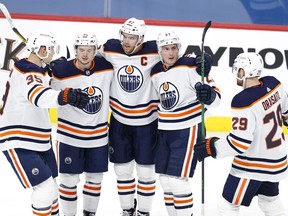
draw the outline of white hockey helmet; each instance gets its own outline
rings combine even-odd
[[[156,40],[157,44],[158,52],[160,52],[162,46],[174,44],[176,44],[180,52],[181,46],[180,40],[179,37],[174,33],[176,32],[170,31],[166,31],[158,34],[157,41]]]
[[[244,77],[245,78],[257,77],[261,76],[261,73],[263,69],[264,65],[262,57],[257,53],[253,52],[245,52],[240,54],[235,58],[234,63],[232,69],[233,74],[237,76],[239,69],[243,69],[245,74]]]
[[[76,55],[76,52],[77,46],[81,45],[90,46],[95,46],[95,56],[97,51],[98,41],[96,35],[97,34],[86,32],[82,32],[78,34],[75,40],[74,45],[74,50]]]
[[[32,32],[28,38],[27,39],[27,44],[26,44],[28,52],[34,53],[41,59],[47,58],[49,54],[51,51],[53,47],[55,51],[55,53],[59,53],[59,46],[58,46],[54,35],[50,32],[43,30],[37,30],[39,31]],[[46,57],[40,57],[38,53],[40,47],[44,47],[42,46],[46,47],[47,55]]]
[[[125,21],[124,23],[120,29],[119,33],[119,37],[122,45],[123,41],[123,33],[125,33],[138,36],[138,40],[133,50],[130,54],[134,53],[137,48],[143,43],[145,34],[146,32],[146,25],[144,21],[144,20],[137,19],[133,17]]]
[[[141,41],[144,37],[146,32],[146,28],[145,21],[143,20],[137,19],[133,17],[125,21],[120,30],[120,34],[125,33],[139,36],[139,41]]]

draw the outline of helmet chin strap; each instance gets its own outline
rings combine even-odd
[[[236,79],[242,81],[243,83],[242,84],[242,88],[245,89],[246,89],[246,77],[244,76],[241,78],[236,77]]]
[[[47,55],[45,57],[41,57],[37,52],[36,54],[41,60],[42,61],[46,58],[48,57],[49,53],[47,51]]]
[[[137,43],[137,45],[135,45],[134,49],[129,53],[127,54],[133,54],[136,50],[136,49],[142,45],[142,43]]]
[[[44,59],[48,57],[49,56],[49,52],[48,51],[45,57],[41,57],[38,53],[38,51],[36,54],[38,58],[39,58],[43,68],[47,67],[46,66],[46,62],[45,64]]]

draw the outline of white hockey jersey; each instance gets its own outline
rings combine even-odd
[[[38,151],[45,151],[51,148],[50,140],[51,132],[51,127],[49,115],[47,108],[58,107],[58,96],[60,91],[52,90],[49,86],[49,77],[47,71],[33,63],[29,62],[27,59],[23,59],[15,63],[13,68],[11,71],[10,76],[6,84],[6,90],[2,98],[2,107],[0,110],[0,150],[7,150],[13,148],[21,148]]]
[[[114,76],[111,87],[110,100],[110,105],[113,115],[116,119],[124,124],[131,125],[146,125],[157,119],[157,107],[159,100],[156,92],[151,83],[150,72],[152,68],[160,59],[157,50],[156,41],[152,41],[144,42],[142,49],[138,52],[131,55],[128,55],[123,51],[120,40],[114,39],[109,39],[101,48],[98,52],[100,54],[114,66]]]
[[[160,103],[158,106],[158,113],[159,117],[158,128],[162,130],[175,130],[188,128],[201,122],[201,116],[202,110],[201,103],[197,100],[195,86],[196,83],[201,82],[201,76],[196,71],[195,61],[194,63],[191,58],[181,56],[173,66],[166,68],[161,61],[155,65],[151,72],[152,81],[160,97]],[[219,89],[215,87],[215,83],[211,77],[207,77],[205,82],[216,89],[217,95],[214,101],[211,105],[205,105],[205,119],[210,115],[206,108],[217,106],[220,102],[221,95]]]
[[[76,67],[75,63],[76,59],[56,65],[53,69],[53,77],[50,85],[55,89],[59,90],[68,87],[75,88],[79,88],[87,92],[90,98],[89,103],[85,108],[81,109],[70,106],[58,107],[58,115],[57,140],[66,144],[78,147],[89,148],[102,146],[108,144],[108,124],[109,102],[110,85],[113,77],[113,66],[103,58],[96,55],[89,70],[82,70]]]
[[[278,182],[282,178],[286,177],[287,171],[287,151],[282,128],[282,113],[287,113],[288,105],[287,95],[283,88],[282,84],[274,77],[269,76],[259,79],[261,85],[245,89],[239,93],[233,98],[231,107],[232,109],[232,129],[226,138],[218,140],[215,144],[218,158],[235,155],[232,165],[231,174],[235,176],[262,181]]]

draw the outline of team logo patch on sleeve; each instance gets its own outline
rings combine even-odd
[[[101,89],[97,87],[93,86],[86,88],[83,90],[86,91],[88,94],[90,98],[88,105],[83,109],[83,111],[89,114],[93,114],[97,113],[101,109],[103,102],[103,93]]]
[[[160,94],[160,101],[161,105],[164,109],[169,110],[176,106],[179,100],[179,92],[175,85],[169,82],[164,82],[166,83],[162,83],[159,90]]]
[[[142,86],[143,82],[143,76],[140,70],[136,67],[132,65],[125,65],[119,69],[117,76],[118,81],[122,89],[127,92],[130,93],[137,91]]]

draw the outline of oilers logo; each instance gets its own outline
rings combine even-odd
[[[93,86],[91,86],[84,89],[84,91],[88,93],[90,99],[88,105],[82,110],[85,112],[89,114],[93,114],[97,113],[101,109],[103,102],[103,93],[101,89],[97,87]]]
[[[122,89],[127,92],[131,93],[136,91],[142,86],[143,82],[143,76],[140,70],[136,67],[132,65],[125,65],[119,69],[117,76],[118,81]]]
[[[169,110],[176,106],[179,100],[179,92],[175,85],[169,82],[162,83],[159,90],[160,94],[160,101],[161,105],[164,109]]]

